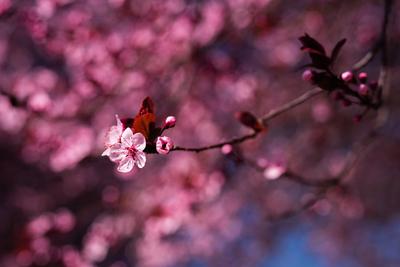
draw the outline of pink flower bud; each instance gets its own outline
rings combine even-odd
[[[363,72],[359,73],[358,77],[361,83],[366,83],[368,77],[367,73]]]
[[[353,75],[352,72],[348,71],[344,72],[341,74],[341,79],[347,82],[349,82],[353,79]]]
[[[364,84],[360,84],[359,88],[358,89],[359,94],[365,96],[367,95],[369,90],[368,86]]]
[[[164,125],[165,123],[164,128],[171,128],[175,126],[176,122],[176,118],[173,116],[168,116],[165,120]]]
[[[169,152],[174,146],[173,142],[171,138],[166,136],[161,136],[157,138],[156,145],[156,149],[159,154],[168,154]]]
[[[268,166],[267,166],[264,171],[263,173],[264,177],[270,180],[274,180],[279,178],[285,173],[286,169],[282,165],[278,164],[272,164]]]
[[[226,155],[230,154],[233,150],[233,149],[232,145],[228,144],[224,145],[221,149],[221,152],[225,155]]]
[[[310,70],[305,70],[302,75],[302,79],[305,81],[312,81],[313,76],[313,72]]]

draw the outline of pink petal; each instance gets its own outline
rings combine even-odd
[[[146,140],[144,136],[140,133],[137,133],[132,136],[132,141],[133,145],[137,150],[142,151],[145,149],[146,145]]]
[[[119,143],[114,145],[110,147],[110,153],[109,157],[111,161],[116,162],[120,161],[126,157],[127,157],[128,153],[128,151],[124,148]]]
[[[123,125],[120,119],[119,118],[119,117],[116,113],[115,117],[117,122],[117,126],[121,131],[121,133],[122,135]]]
[[[121,139],[121,143],[123,148],[128,148],[132,146],[133,144],[133,133],[131,129],[130,128],[126,128],[122,134]]]
[[[108,148],[100,155],[103,156],[110,156],[110,152],[111,150],[112,149]]]
[[[146,161],[146,157],[145,153],[141,151],[137,151],[135,155],[135,161],[136,163],[139,168],[143,168],[145,165]]]
[[[161,136],[157,138],[156,145],[156,149],[159,154],[168,154],[171,149],[172,149],[174,145],[172,139],[169,137],[165,136]]]
[[[107,134],[106,139],[106,145],[112,145],[118,143],[121,136],[121,132],[118,128],[117,126],[112,126]]]
[[[126,157],[120,162],[118,167],[117,168],[118,171],[124,173],[130,172],[133,169],[134,165],[134,161],[132,157],[131,156],[127,156],[129,157]]]

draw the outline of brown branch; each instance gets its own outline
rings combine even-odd
[[[223,142],[212,145],[202,147],[194,148],[189,148],[181,147],[177,146],[172,149],[172,151],[182,151],[197,152],[195,153],[201,152],[207,150],[219,148],[223,147],[225,145],[233,145],[239,143],[241,143],[247,140],[255,138],[260,132],[253,132],[252,134],[248,134],[241,137],[236,138]]]
[[[388,62],[386,43],[387,45],[387,31],[390,13],[393,2],[392,0],[385,0],[384,12],[382,26],[381,35],[378,41],[370,51],[360,60],[353,65],[353,70],[359,70],[368,64],[381,49],[382,53],[382,65],[380,73],[378,86],[383,87],[387,78],[387,68]],[[274,109],[257,119],[266,127],[268,121],[284,113],[305,102],[315,96],[323,92],[324,90],[320,88],[315,88],[308,91],[302,95],[295,99],[275,109]],[[248,140],[253,139],[258,136],[260,132],[256,132],[212,145],[194,148],[188,148],[177,146],[172,149],[172,151],[181,151],[196,152],[196,153],[212,149],[220,148],[226,145],[232,145],[244,142]],[[382,103],[378,103],[375,105],[371,105],[374,103],[367,103],[370,107],[377,109]],[[381,116],[377,116],[387,118],[387,112],[381,112]],[[293,179],[296,175],[289,173]],[[361,97],[360,101],[365,101],[365,99]],[[338,179],[336,178],[332,178],[332,182]]]
[[[280,214],[276,215],[266,215],[266,220],[271,221],[278,221],[291,218],[296,216],[305,211],[311,208],[321,199],[325,196],[326,190],[327,189],[321,189],[312,197],[303,203],[299,206],[290,210],[288,210]]]
[[[268,121],[288,111],[310,99],[315,96],[323,92],[323,90],[319,88],[315,88],[308,91],[302,95],[295,99],[283,105],[278,108],[272,110],[258,119],[265,127]],[[243,136],[222,142],[212,145],[195,148],[187,148],[178,146],[174,147],[173,151],[178,151],[201,152],[207,150],[219,148],[223,147],[225,145],[232,145],[240,143],[256,137],[263,131],[258,131]]]
[[[315,96],[323,92],[323,90],[319,88],[313,88],[305,93],[299,97],[275,109],[273,109],[269,112],[260,118],[262,122],[265,126],[266,125],[268,121],[284,113],[305,102]]]

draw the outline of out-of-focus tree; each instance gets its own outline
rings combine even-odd
[[[307,247],[329,266],[399,266],[400,156],[399,106],[400,98],[396,85],[400,82],[396,47],[400,39],[400,24],[395,21],[400,13],[399,3],[392,0],[315,1],[241,0],[33,0],[0,0],[0,265],[7,267],[48,266],[82,267],[99,266],[271,266],[276,251],[297,249],[280,245],[282,238],[294,231],[303,231],[307,237]],[[284,256],[278,266],[293,266]]]

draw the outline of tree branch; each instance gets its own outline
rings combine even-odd
[[[277,108],[272,110],[258,119],[265,126],[267,126],[267,122],[272,119],[288,111],[310,99],[315,96],[323,92],[323,90],[319,88],[315,88],[308,91],[302,95],[287,103]],[[172,149],[172,151],[178,151],[201,152],[207,150],[219,148],[223,147],[225,145],[232,145],[240,143],[256,137],[263,131],[259,131],[255,132],[243,136],[222,142],[212,145],[202,147],[194,148],[189,148],[181,147],[177,146]]]

